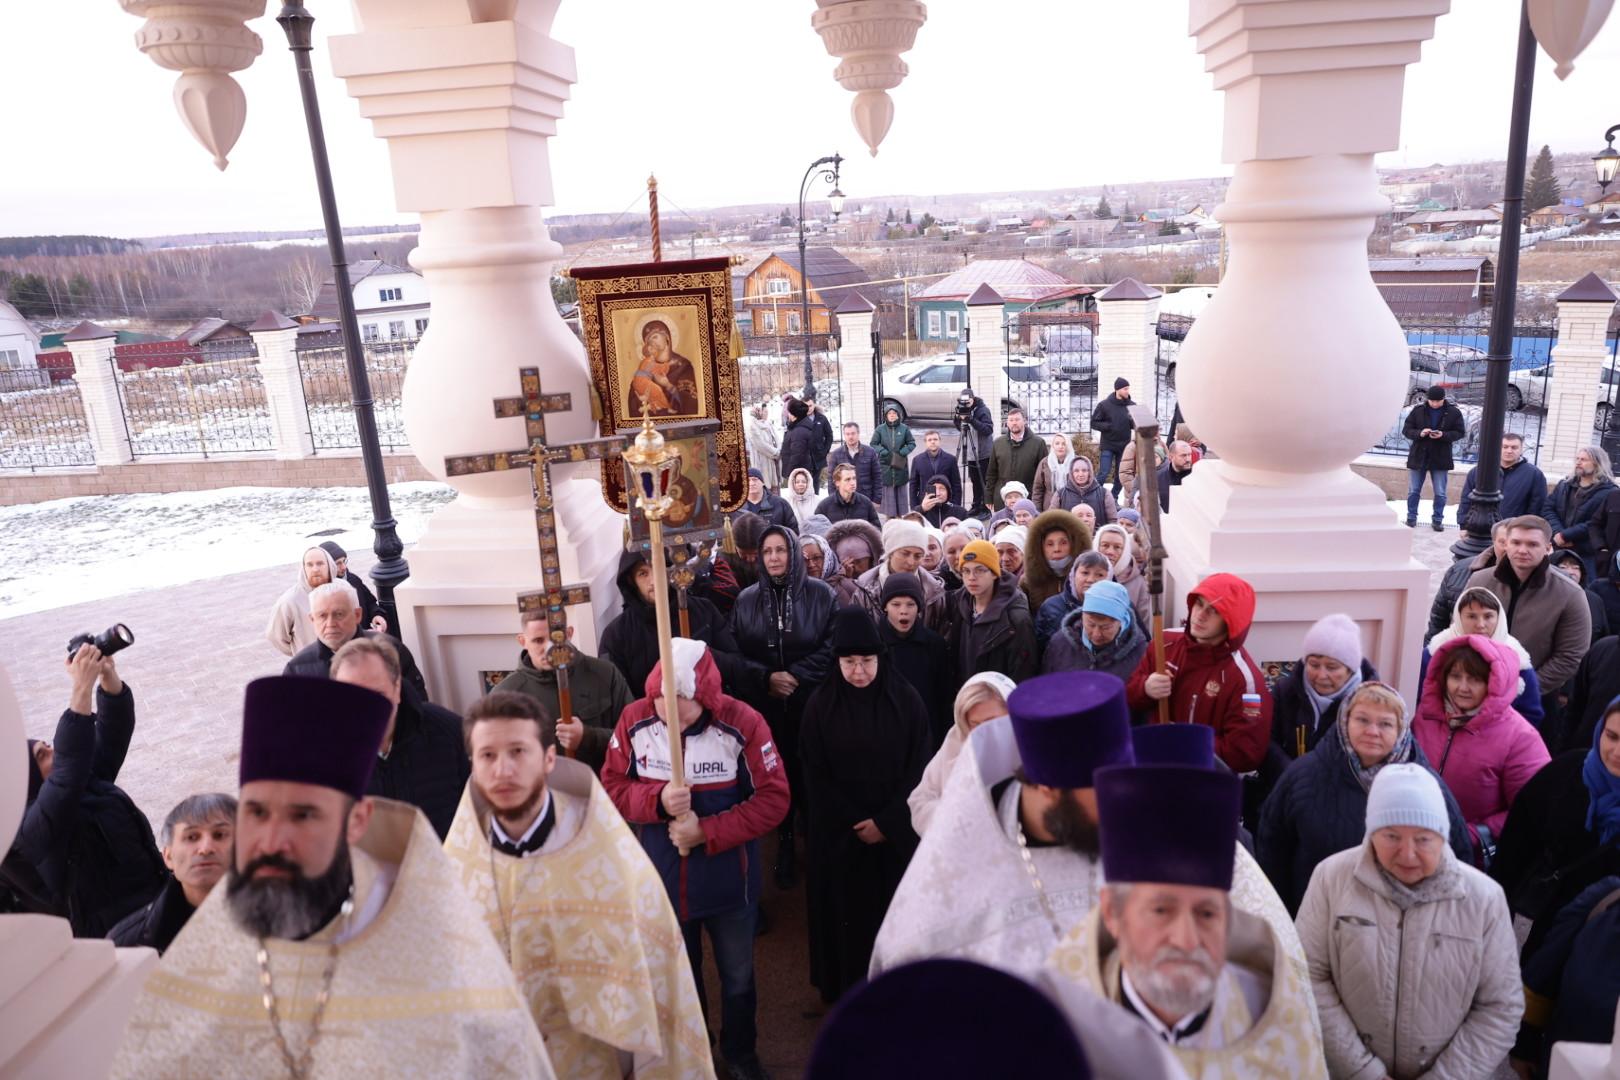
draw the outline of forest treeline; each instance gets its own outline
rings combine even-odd
[[[92,237],[29,238],[54,241],[107,241],[107,251],[42,251],[24,255],[0,253],[0,293],[25,317],[44,320],[127,318],[165,322],[215,316],[233,320],[254,318],[269,308],[292,316],[310,311],[320,287],[330,276],[330,265],[324,245],[288,244],[267,248],[233,245],[147,250],[131,242]],[[346,246],[351,262],[374,257],[403,266],[417,241],[411,238],[353,238]]]

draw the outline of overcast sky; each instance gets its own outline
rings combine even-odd
[[[836,150],[847,156],[842,189],[852,197],[1060,187],[1225,174],[1219,155],[1221,103],[1185,30],[1187,5],[1176,0],[1077,4],[1070,0],[1002,0],[991,6],[936,0],[907,60],[912,72],[897,92],[895,122],[876,159],[869,157],[849,121],[850,95],[831,78],[836,63],[810,28],[810,0],[566,0],[554,34],[576,50],[580,78],[550,150],[558,213],[616,212],[641,201],[646,174],[657,172],[666,213],[747,202],[792,202],[808,161]],[[247,124],[223,174],[184,129],[169,99],[174,76],[139,54],[132,43],[139,21],[108,0],[8,5],[0,44],[0,83],[7,103],[0,188],[0,234],[81,233],[135,236],[182,232],[314,228],[320,221],[292,62],[271,12],[255,23],[265,51],[240,78],[250,103]],[[1382,156],[1384,166],[1501,158],[1505,144],[1518,6],[1505,0],[1456,0],[1407,77],[1401,149]],[[317,0],[316,68],[343,221],[355,226],[413,220],[395,211],[387,153],[331,71],[324,36],[353,30],[348,4]],[[1531,149],[1548,142],[1556,152],[1595,152],[1620,112],[1613,79],[1620,66],[1620,17],[1615,17],[1562,84],[1541,57],[1531,133]]]

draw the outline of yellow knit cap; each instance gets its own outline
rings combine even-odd
[[[961,563],[964,567],[970,563],[980,563],[991,569],[994,574],[999,575],[1001,571],[999,554],[991,543],[982,539],[977,539],[969,542],[963,549],[961,555]]]

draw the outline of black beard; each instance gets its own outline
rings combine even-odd
[[[298,940],[308,937],[334,918],[353,883],[352,863],[346,832],[341,838],[328,870],[317,877],[309,877],[291,860],[276,854],[261,856],[239,872],[233,859],[228,867],[226,889],[227,903],[233,918],[240,928],[258,937]],[[263,866],[288,870],[293,876],[287,879],[274,878],[256,879],[252,876]]]
[[[521,804],[510,810],[499,810],[481,785],[474,778],[471,782],[477,795],[490,810],[492,817],[501,823],[505,831],[510,835],[515,835],[511,829],[505,828],[508,822],[514,823],[526,821],[543,799],[545,794],[545,785],[539,782]]]
[[[1097,825],[1088,815],[1073,792],[1063,791],[1057,801],[1043,812],[1042,823],[1055,842],[1075,852],[1094,859],[1100,854],[1100,833]]]

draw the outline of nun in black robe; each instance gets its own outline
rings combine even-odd
[[[833,619],[832,644],[837,663],[806,705],[802,721],[800,750],[809,814],[807,890],[811,980],[829,1004],[866,976],[877,931],[919,840],[911,825],[907,797],[919,782],[931,750],[927,709],[915,689],[894,669],[871,618],[859,608],[841,609]]]

